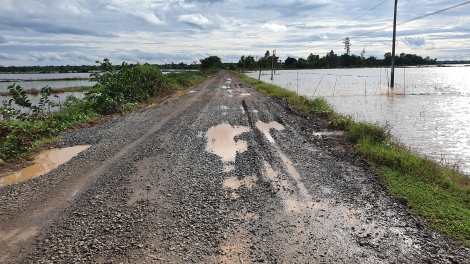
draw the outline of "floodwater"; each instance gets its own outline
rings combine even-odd
[[[91,146],[89,145],[81,145],[83,146],[78,146],[59,149],[53,149],[45,151],[39,155],[35,161],[35,164],[24,169],[20,171],[4,177],[0,179],[0,186],[4,186],[26,181],[30,179],[38,177],[47,173],[58,167],[60,165],[68,161],[81,152],[85,150]]]
[[[470,174],[470,108],[470,67],[428,67],[396,68],[395,73],[395,89],[391,92],[387,89],[390,76],[390,69],[380,68],[304,70],[277,71],[272,82],[269,73],[262,74],[261,81],[272,83],[311,98],[322,97],[339,113],[353,117],[355,120],[390,125],[392,134],[395,139],[409,147],[418,154],[432,158],[436,161],[456,165],[466,174]],[[248,73],[249,77],[258,78],[258,72]]]
[[[24,89],[29,89],[33,88],[40,89],[46,86],[53,88],[62,88],[84,86],[92,86],[96,84],[96,82],[90,82],[90,73],[50,73],[46,74],[36,73],[30,73],[28,74],[0,74],[0,91],[7,91],[9,86],[15,83],[20,86]]]
[[[65,93],[53,94],[49,96],[49,100],[55,103],[64,103],[69,96],[73,96],[79,99],[81,99],[85,97],[85,93],[81,92],[63,92]],[[28,94],[26,95],[33,105],[38,105],[41,98],[41,95],[34,95]],[[9,96],[0,96],[0,104],[4,101],[8,101],[13,97]],[[46,111],[55,112],[61,109],[59,108],[61,107],[51,107],[47,109],[46,110]],[[18,106],[15,107],[14,101],[13,103],[12,101],[12,106],[18,109],[24,109]]]

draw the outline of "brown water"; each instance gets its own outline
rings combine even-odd
[[[24,169],[20,171],[4,177],[0,179],[0,186],[4,186],[26,181],[30,179],[38,177],[47,173],[58,167],[60,165],[68,161],[81,152],[86,149],[90,147],[90,145],[85,145],[79,146],[59,149],[53,149],[45,151],[39,155],[35,161],[35,164]]]
[[[222,124],[211,128],[207,131],[206,136],[208,140],[206,148],[206,151],[217,155],[221,158],[224,163],[224,172],[229,172],[234,169],[233,163],[235,162],[236,154],[246,151],[247,147],[247,143],[242,140],[235,141],[234,139],[237,135],[251,131],[248,127],[241,126],[237,126],[233,127],[229,124]]]

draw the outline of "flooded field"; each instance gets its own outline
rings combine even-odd
[[[395,74],[395,88],[392,94],[388,94],[388,83],[391,69],[377,68],[348,69],[301,70],[277,71],[272,82],[270,72],[264,72],[261,76],[261,80],[269,83],[273,83],[290,90],[309,97],[324,97],[337,112],[351,116],[356,120],[390,125],[392,133],[396,139],[414,150],[418,154],[428,156],[440,161],[458,165],[465,173],[470,174],[470,113],[470,67],[443,67],[397,68]],[[258,72],[248,73],[249,77],[258,78]]]
[[[7,87],[15,83],[20,86],[24,89],[29,89],[33,88],[40,89],[43,87],[48,86],[52,88],[62,88],[84,86],[93,86],[96,82],[90,82],[90,73],[52,73],[42,74],[38,73],[36,74],[33,73],[29,74],[0,74],[0,91],[7,91]]]

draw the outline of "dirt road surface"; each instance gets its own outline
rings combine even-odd
[[[269,98],[257,92],[228,72],[222,71],[183,96],[162,106],[145,109],[133,115],[115,118],[98,126],[66,134],[58,145],[69,146],[88,144],[92,146],[52,172],[30,181],[0,188],[0,263],[308,263],[470,263],[470,249],[454,245],[437,232],[430,231],[425,221],[409,214],[407,208],[389,195],[369,164],[352,153],[339,134],[328,130],[324,122],[297,112],[283,101]]]

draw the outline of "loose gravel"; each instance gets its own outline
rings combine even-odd
[[[52,172],[30,181],[0,188],[0,263],[287,263],[469,263],[470,249],[457,245],[439,233],[431,230],[423,219],[410,215],[405,203],[390,196],[374,172],[373,166],[354,154],[340,133],[331,133],[325,121],[298,112],[281,99],[271,99],[257,92],[228,72],[222,71],[177,100],[158,107],[146,109],[129,116],[117,117],[97,126],[67,133],[57,145],[68,146],[88,144],[93,146]],[[239,148],[234,162],[225,160],[215,152],[208,151],[208,130],[223,124],[247,128],[232,139]],[[262,123],[272,126],[268,132],[272,140],[259,128]]]

